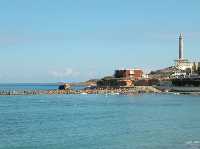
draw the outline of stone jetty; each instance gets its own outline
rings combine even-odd
[[[60,94],[116,94],[129,95],[133,95],[141,93],[161,93],[161,91],[151,86],[134,86],[136,87],[120,88],[92,88],[94,89],[87,88],[79,90],[68,89],[60,90],[24,90],[0,91],[0,95],[5,95],[9,96],[14,95],[40,95],[45,94],[49,95]]]

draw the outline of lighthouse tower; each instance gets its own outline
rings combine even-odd
[[[192,63],[190,62],[188,61],[190,60],[184,59],[183,52],[184,48],[183,50],[184,46],[184,38],[182,33],[180,33],[179,38],[179,56],[177,60],[175,60],[175,67],[180,70],[184,70],[183,71],[187,69],[191,69],[192,71]]]
[[[180,33],[179,40],[179,59],[182,60],[183,60],[183,35],[184,34]]]

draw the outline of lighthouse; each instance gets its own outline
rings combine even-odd
[[[183,56],[183,35],[184,34],[180,33],[179,38],[179,60],[183,60],[184,59]]]
[[[179,36],[179,56],[177,60],[175,60],[175,67],[180,70],[185,71],[187,69],[191,69],[192,71],[192,63],[188,61],[190,60],[184,58],[183,54],[184,46],[184,38],[182,33],[180,33]]]

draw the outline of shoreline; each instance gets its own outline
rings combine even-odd
[[[78,90],[69,89],[61,90],[56,89],[46,90],[33,90],[29,89],[25,90],[7,90],[9,91],[4,90],[0,91],[0,96],[15,96],[20,95],[24,96],[29,95],[58,95],[60,94],[67,95],[88,94],[115,95],[125,95],[132,96],[140,94],[150,93],[159,94],[166,94],[185,95],[200,95],[200,88],[195,88],[195,89],[190,87],[184,88],[183,87],[177,88],[176,89],[171,87],[166,88],[153,86],[133,86],[135,87],[131,87],[111,88],[97,88],[91,89],[87,88]]]
[[[0,96],[7,95],[7,96],[24,95],[38,95],[45,94],[49,95],[60,94],[98,94],[123,95],[134,95],[144,93],[161,93],[161,91],[151,86],[137,86],[133,87],[113,88],[96,88],[92,89],[86,88],[78,90],[70,89],[61,90],[57,89],[45,90],[30,90],[32,89],[24,90],[11,90],[5,91],[7,90],[1,91],[0,92]]]

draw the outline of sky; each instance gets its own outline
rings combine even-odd
[[[100,78],[104,76],[112,75],[115,69],[130,68],[141,68],[146,72],[170,66],[174,64],[174,60],[178,58],[178,36],[181,31],[184,35],[184,55],[187,59],[198,61],[200,53],[200,8],[200,0],[103,0],[0,0],[0,83],[10,83],[19,82],[23,83],[50,82],[58,82],[62,81],[69,82],[73,82],[84,81],[89,79]]]

